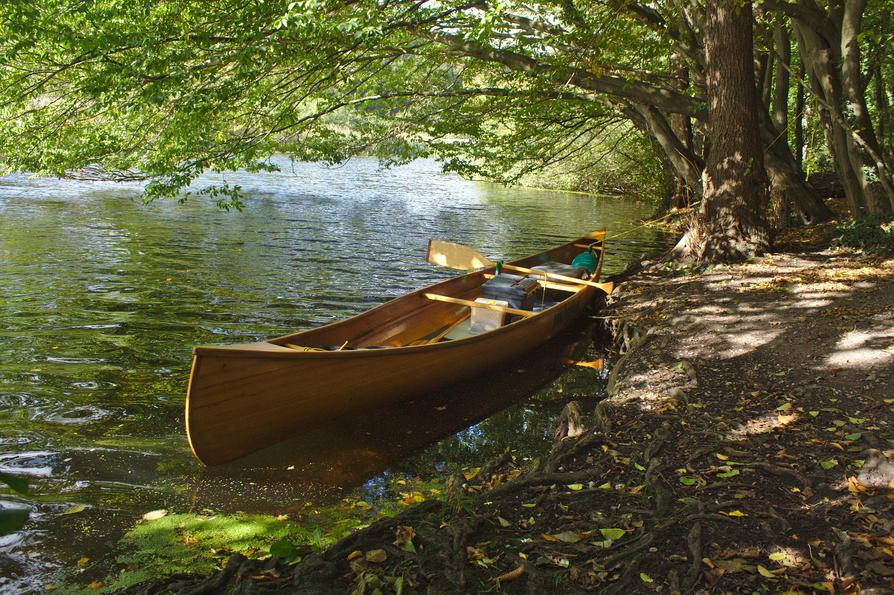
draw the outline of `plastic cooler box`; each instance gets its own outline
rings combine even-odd
[[[504,301],[508,303],[508,307],[524,310],[532,310],[534,298],[539,285],[536,279],[503,273],[483,283],[481,287],[483,297],[487,299]]]

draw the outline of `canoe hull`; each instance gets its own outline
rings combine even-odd
[[[314,338],[338,344],[349,328],[365,332],[379,324],[378,319],[390,317],[396,330],[414,317],[442,315],[447,311],[459,308],[455,305],[428,301],[423,292],[439,289],[454,295],[480,283],[481,271],[457,277],[408,295],[347,320],[267,342],[236,346],[195,348],[186,404],[186,428],[192,453],[206,465],[219,465],[315,428],[348,413],[365,410],[417,396],[476,375],[508,361],[545,342],[577,319],[600,290],[589,285],[539,314],[469,338],[423,345],[337,351],[300,351],[282,346],[292,338]],[[517,261],[528,267],[543,255]],[[565,250],[570,244],[544,254]]]

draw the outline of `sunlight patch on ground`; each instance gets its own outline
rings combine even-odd
[[[833,367],[843,367],[847,366],[865,368],[894,363],[894,328],[882,328],[871,330],[853,330],[844,334],[837,344],[834,352],[830,354],[826,361],[827,365]]]
[[[797,412],[790,415],[781,414],[775,411],[770,411],[749,420],[745,423],[740,425],[727,434],[727,439],[736,441],[745,439],[750,436],[769,433],[783,428],[795,422],[799,416]]]

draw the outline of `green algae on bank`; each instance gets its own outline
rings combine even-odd
[[[170,513],[164,510],[150,511],[124,535],[119,544],[123,553],[116,558],[114,569],[102,577],[102,568],[91,568],[90,559],[82,558],[78,565],[89,578],[55,587],[63,592],[115,592],[145,581],[175,574],[192,573],[206,574],[220,570],[233,553],[262,560],[273,555],[298,563],[304,553],[323,550],[339,540],[379,519],[392,517],[413,504],[441,499],[444,485],[438,480],[428,481],[417,478],[392,477],[388,491],[396,497],[370,504],[355,495],[328,506],[315,506],[309,502],[278,515],[256,514],[217,514],[213,511]]]

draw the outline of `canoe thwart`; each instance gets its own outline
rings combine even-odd
[[[466,306],[473,308],[480,308],[525,317],[535,316],[535,312],[507,307],[491,304],[483,303],[442,295],[430,293],[423,293],[427,299]]]

